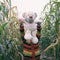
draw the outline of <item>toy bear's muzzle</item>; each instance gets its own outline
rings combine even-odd
[[[34,22],[33,18],[29,18],[29,23],[33,23]]]

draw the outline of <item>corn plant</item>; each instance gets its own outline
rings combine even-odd
[[[41,34],[42,34],[42,37],[41,37],[41,44],[42,44],[42,48],[46,52],[47,51],[49,56],[50,55],[51,57],[53,56],[54,57],[54,60],[56,60],[56,59],[59,60],[59,57],[58,56],[60,56],[58,54],[59,53],[59,47],[58,46],[59,46],[58,41],[59,41],[58,32],[59,32],[59,21],[60,21],[60,2],[58,0],[50,0],[50,2],[46,4],[43,10],[42,14],[46,15],[42,18],[41,16],[40,19],[42,19],[43,20],[43,24],[42,24],[43,26],[42,26],[42,33]],[[50,53],[52,53],[51,55]],[[57,56],[58,58],[56,58]],[[49,53],[49,52],[51,52]],[[46,42],[46,43],[45,42]],[[57,46],[57,47],[56,47]],[[46,48],[46,49],[45,48]],[[58,48],[58,49],[57,49]],[[45,49],[45,50],[44,49]],[[56,51],[57,50],[57,51]]]
[[[3,0],[3,2],[0,2],[0,60],[21,60],[22,55],[21,51],[22,53],[22,48],[21,50],[22,46],[21,48],[22,44],[21,46],[22,42],[20,38],[19,26],[19,22],[17,16],[17,15],[14,11],[13,9],[17,7],[11,7],[11,1],[9,0]]]

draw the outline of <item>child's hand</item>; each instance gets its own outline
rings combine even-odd
[[[22,24],[24,23],[24,19],[19,19],[19,23]]]

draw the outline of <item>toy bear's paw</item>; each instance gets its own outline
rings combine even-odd
[[[37,37],[33,37],[32,42],[34,43],[32,44],[37,44],[38,42],[38,41]]]
[[[32,38],[31,34],[27,33],[29,34],[26,33],[24,37],[26,40],[31,40]]]
[[[33,22],[37,23],[41,23],[41,20],[36,20]]]

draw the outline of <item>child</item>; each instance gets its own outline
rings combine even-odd
[[[19,20],[20,24],[20,30],[21,38],[23,42],[23,56],[24,60],[40,60],[40,52],[39,43],[34,44],[33,45],[32,40],[27,41],[27,39],[26,41],[24,37],[25,33],[23,24],[23,20]],[[39,22],[37,24],[37,31],[36,36],[38,39],[39,40],[40,40],[41,32],[41,26]]]

